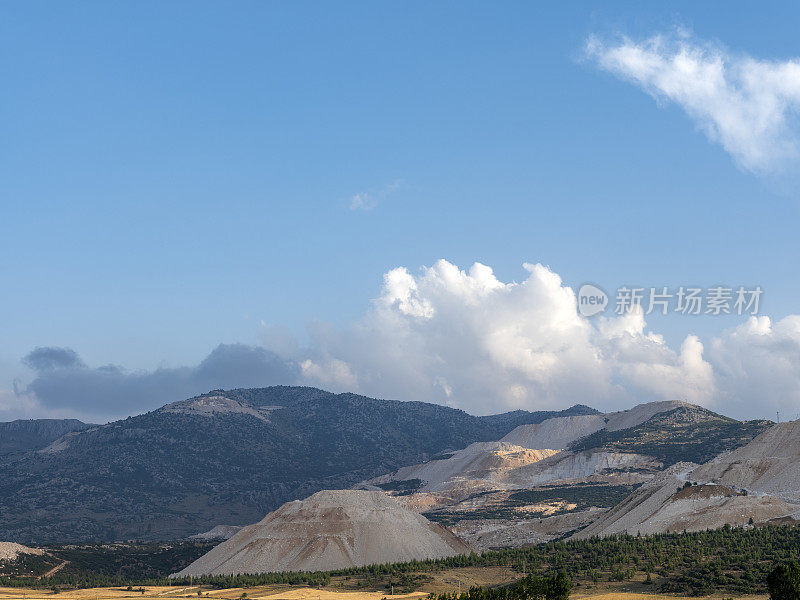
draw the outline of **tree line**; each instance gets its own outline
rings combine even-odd
[[[89,570],[60,574],[41,580],[13,577],[0,578],[0,585],[23,585],[33,587],[92,587],[104,585],[176,585],[201,584],[219,588],[248,587],[280,583],[297,585],[324,586],[334,577],[349,578],[351,583],[375,589],[399,582],[410,588],[423,582],[416,575],[463,567],[508,567],[524,575],[552,577],[561,572],[577,585],[590,585],[602,581],[624,581],[636,578],[651,582],[660,592],[699,595],[720,592],[735,594],[767,593],[767,575],[777,566],[797,559],[800,552],[800,527],[775,525],[755,528],[725,527],[721,529],[698,532],[661,534],[647,536],[629,535],[551,542],[530,547],[475,553],[440,559],[377,565],[317,573],[285,573],[243,574],[172,579],[161,577],[137,577],[135,572],[99,575]]]

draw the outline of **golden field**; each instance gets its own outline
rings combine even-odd
[[[242,589],[236,588],[217,590],[197,586],[185,587],[154,586],[145,588],[145,594],[117,587],[74,590],[54,593],[50,590],[25,590],[13,588],[0,588],[0,600],[116,600],[127,599],[150,600],[174,598],[199,598],[198,591],[202,592],[202,598],[221,600],[239,600],[244,592],[247,599],[254,600],[268,599],[273,600],[381,600],[387,594],[376,592],[341,592],[323,589],[305,588],[295,588],[277,592],[273,586]],[[392,596],[398,600],[413,600],[426,594],[420,593]]]
[[[433,592],[437,593],[465,591],[472,586],[496,586],[510,583],[521,576],[509,567],[460,567],[425,574],[427,579],[417,592],[391,595],[387,590],[367,590],[353,589],[357,581],[342,577],[333,578],[327,586],[320,588],[279,584],[242,588],[218,589],[207,586],[144,586],[144,594],[138,591],[138,585],[132,592],[123,587],[112,587],[62,591],[55,593],[49,589],[36,590],[0,587],[0,600],[164,600],[172,598],[205,598],[212,600],[327,600],[418,600]],[[570,600],[697,600],[696,597],[651,593],[652,587],[644,585],[640,577],[638,581],[618,582],[605,582],[590,585],[580,584],[573,588]],[[768,600],[768,595],[737,596],[735,600]],[[731,598],[731,594],[714,594],[705,600],[720,600]]]
[[[97,588],[59,592],[55,593],[50,590],[24,590],[13,588],[0,588],[0,600],[117,600],[126,599],[155,600],[173,598],[198,598],[198,591],[202,592],[202,598],[221,600],[239,600],[244,592],[248,600],[381,600],[387,597],[387,593],[372,591],[342,591],[304,587],[276,590],[274,586],[257,587],[244,589],[238,588],[216,590],[197,587],[156,587],[145,588],[145,593],[128,591],[124,588]],[[698,600],[690,597],[597,589],[593,590],[577,590],[571,595],[571,600]],[[414,600],[425,597],[428,592],[421,591],[410,594],[398,594],[388,597],[394,600]],[[768,596],[748,596],[740,598],[750,600],[766,600]],[[707,596],[708,600],[720,600],[723,596]]]

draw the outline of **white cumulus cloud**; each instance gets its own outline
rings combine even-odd
[[[774,173],[794,164],[798,157],[798,111],[800,107],[800,59],[780,60],[763,60],[740,54],[733,54],[716,45],[699,41],[683,31],[670,35],[657,35],[639,42],[626,37],[609,44],[592,37],[586,45],[587,54],[600,68],[632,82],[657,99],[676,103],[687,113],[712,141],[720,144],[741,167],[756,173]]]
[[[301,369],[309,381],[374,395],[435,401],[459,407],[477,414],[518,408],[537,409],[562,407],[579,401],[606,409],[627,407],[640,400],[681,399],[711,405],[719,395],[714,369],[705,359],[703,345],[696,336],[688,336],[677,353],[666,345],[662,337],[647,331],[642,313],[589,321],[578,315],[575,294],[557,274],[541,264],[525,265],[527,276],[522,282],[501,282],[488,266],[476,263],[467,272],[442,259],[415,275],[401,266],[386,273],[382,291],[362,320],[342,330],[318,326],[312,333],[312,345]]]
[[[720,402],[732,412],[746,414],[756,408],[769,408],[771,417],[778,410],[786,420],[800,418],[800,315],[791,315],[773,323],[768,316],[753,317],[739,326],[714,340],[708,352],[721,384]]]

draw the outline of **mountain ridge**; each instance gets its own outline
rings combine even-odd
[[[19,419],[14,421],[0,422],[0,455],[16,452],[23,452],[42,448],[69,433],[85,430],[96,426],[76,419]]]
[[[497,440],[518,425],[539,422],[562,413],[550,411],[506,413],[495,417],[476,417],[457,409],[415,401],[381,400],[353,394],[336,394],[315,388],[292,386],[276,386],[269,388],[218,390],[169,404],[150,412],[81,431],[52,442],[46,451],[27,451],[0,462],[0,538],[29,542],[138,539],[179,539],[212,529],[215,525],[247,525],[289,500],[304,498],[319,490],[348,488],[362,480],[431,458],[442,451],[464,447],[473,442]],[[576,407],[574,413],[592,409]]]

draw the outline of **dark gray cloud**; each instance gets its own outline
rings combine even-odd
[[[23,363],[30,368],[39,373],[52,371],[58,369],[64,369],[83,368],[86,366],[74,350],[68,348],[54,347],[37,347],[22,359]]]
[[[292,384],[298,382],[298,369],[294,363],[281,358],[265,348],[240,344],[221,344],[196,366],[157,369],[152,371],[129,371],[116,365],[88,368],[74,351],[62,348],[37,348],[22,360],[38,374],[24,392],[33,395],[45,409],[69,409],[78,414],[95,416],[99,418],[113,418],[148,411],[170,402],[187,398],[214,389],[242,387],[255,387],[279,384]]]

